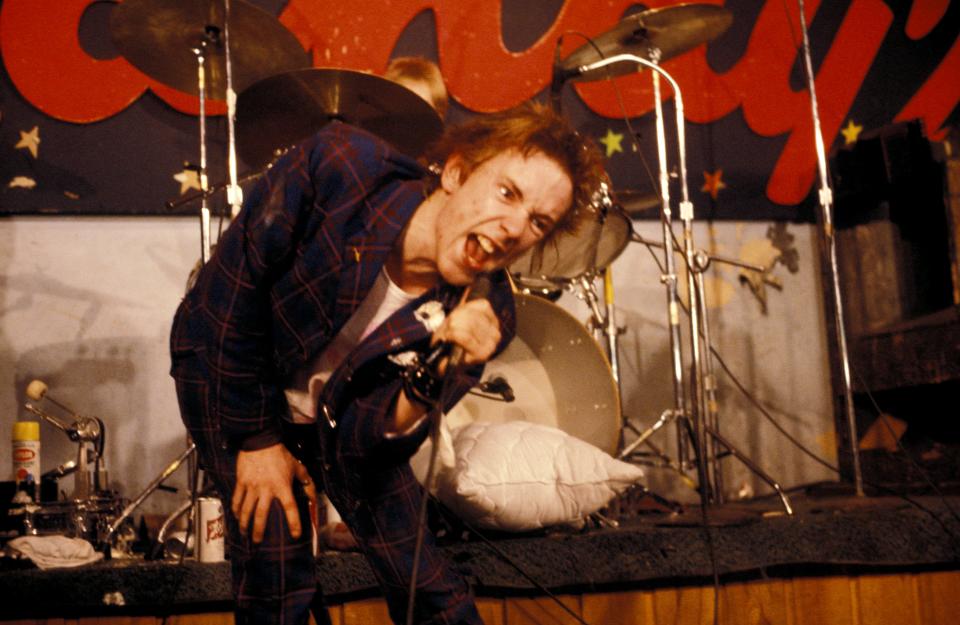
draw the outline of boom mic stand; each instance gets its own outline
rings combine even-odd
[[[715,391],[712,368],[702,357],[701,348],[706,344],[709,353],[709,333],[701,272],[706,268],[705,256],[694,248],[692,231],[693,207],[688,194],[685,142],[685,127],[681,92],[677,83],[659,64],[660,52],[654,47],[650,52],[650,60],[631,54],[618,54],[577,68],[575,73],[582,74],[618,63],[632,63],[652,69],[655,105],[661,200],[665,273],[661,278],[666,288],[667,298],[674,394],[674,408],[663,412],[658,421],[633,443],[632,450],[668,421],[673,420],[686,427],[678,430],[679,453],[678,460],[681,467],[686,466],[687,449],[683,439],[686,433],[694,450],[700,493],[705,502],[718,502],[721,496],[712,488],[706,453],[708,440],[712,450],[719,444],[772,487],[779,496],[787,514],[793,513],[790,503],[779,484],[720,434],[714,424],[705,422],[709,411],[711,420],[717,419]],[[659,81],[661,75],[670,83],[674,91],[681,190],[680,217],[683,224],[683,245],[687,268],[692,368],[694,379],[690,389],[692,397],[688,407],[685,392],[680,325],[680,301],[677,291],[677,277],[673,255],[674,251],[666,150],[666,139]],[[715,468],[712,475],[720,475]]]
[[[858,445],[858,436],[852,394],[849,355],[845,329],[843,307],[839,282],[835,233],[832,222],[833,202],[833,194],[828,181],[825,151],[819,115],[817,98],[811,60],[810,46],[806,22],[804,0],[798,0],[799,8],[799,18],[802,34],[804,65],[809,94],[820,185],[818,196],[824,228],[823,233],[831,282],[831,296],[834,313],[834,322],[840,362],[845,411],[853,467],[855,492],[857,496],[864,496],[862,473]]]

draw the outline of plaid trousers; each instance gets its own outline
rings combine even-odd
[[[377,457],[360,457],[352,445],[350,454],[344,454],[342,440],[358,437],[358,432],[368,428],[383,429],[369,422],[375,414],[361,410],[346,413],[344,420],[333,429],[322,419],[310,426],[292,426],[284,430],[285,445],[303,462],[337,508],[380,582],[393,622],[405,624],[420,506],[425,493],[407,462],[385,461]],[[210,405],[206,378],[199,369],[193,376],[181,361],[175,377],[181,415],[198,450],[201,465],[216,486],[225,504],[227,554],[230,558],[237,624],[306,624],[311,609],[319,625],[329,622],[318,584],[310,532],[305,531],[299,540],[291,537],[280,505],[274,501],[262,543],[256,545],[240,534],[237,520],[228,507],[236,482],[236,452],[219,433],[218,420]],[[430,531],[425,532],[417,576],[414,623],[437,625],[481,624],[469,586],[440,552]],[[415,450],[426,436],[428,425],[425,421],[417,430],[390,441],[398,449]],[[299,485],[293,487],[302,520],[309,518],[306,498]]]

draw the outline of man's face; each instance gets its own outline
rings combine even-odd
[[[525,156],[517,150],[509,150],[489,159],[473,170],[465,179],[461,181],[462,162],[455,154],[445,165],[441,180],[442,189],[449,194],[436,226],[437,248],[437,266],[444,279],[451,284],[470,284],[477,274],[505,267],[548,235],[572,204],[572,182],[562,168],[552,159],[537,151]]]

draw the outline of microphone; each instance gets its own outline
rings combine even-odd
[[[465,301],[471,301],[479,299],[487,299],[492,291],[492,282],[488,273],[481,273],[475,276],[474,280],[467,293]],[[453,345],[450,351],[450,359],[448,363],[448,371],[458,368],[462,365],[464,354],[463,348],[458,345]]]

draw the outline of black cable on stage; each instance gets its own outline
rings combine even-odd
[[[430,494],[429,490],[432,484],[438,452],[440,425],[444,412],[439,407],[433,407],[428,410],[426,418],[430,420],[430,433],[431,449],[427,473],[423,487],[423,495],[419,512],[411,577],[408,593],[408,601],[406,617],[406,625],[412,625],[417,583],[419,563],[426,523],[427,506]],[[449,391],[448,386],[449,376],[444,381],[441,400],[436,406],[441,406]]]
[[[756,397],[742,384],[736,375],[727,364],[717,349],[710,343],[709,349],[736,388],[759,411],[761,415],[795,447],[812,459],[837,475],[842,478],[842,472],[838,467],[825,460],[812,451],[783,428]],[[952,540],[960,542],[960,538],[945,524],[935,512],[914,499],[905,493],[874,483],[865,481],[865,484],[876,490],[898,497],[930,516],[935,520]],[[934,489],[944,506],[960,523],[960,519],[946,500],[941,491]],[[661,271],[663,270],[660,260],[648,244],[647,247]],[[680,309],[688,315],[687,306],[679,300]],[[922,468],[916,467],[923,474],[929,483],[929,477],[925,475]]]
[[[474,526],[458,515],[455,515],[458,523],[463,525],[469,532],[478,538],[497,556],[504,562],[515,569],[518,573],[533,585],[541,592],[574,618],[583,625],[591,625],[572,610],[565,604],[553,593],[542,584],[535,579],[492,541],[488,538]],[[443,510],[442,502],[439,502],[442,508]]]

